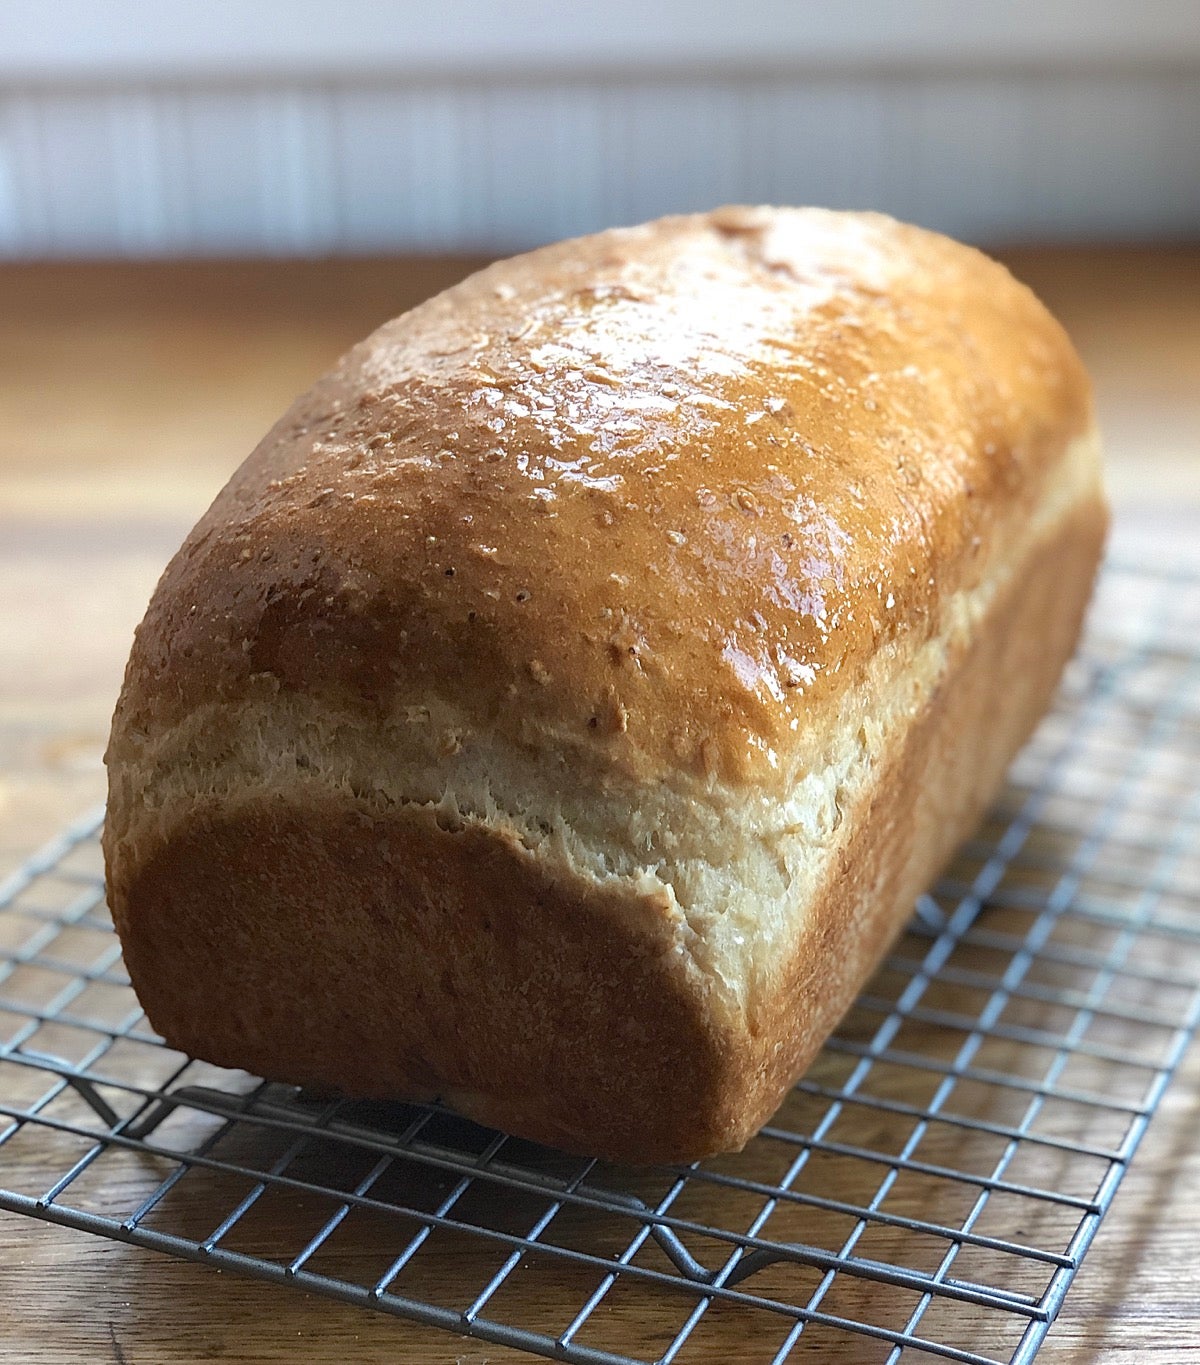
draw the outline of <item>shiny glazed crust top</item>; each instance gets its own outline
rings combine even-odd
[[[176,725],[200,706],[297,694],[386,715],[436,696],[453,702],[458,724],[442,738],[448,755],[469,744],[471,729],[623,779],[788,787],[814,758],[809,740],[877,650],[903,635],[911,647],[939,631],[942,604],[981,581],[1019,535],[1064,449],[1090,422],[1089,384],[1063,331],[1027,289],[977,251],[880,216],[736,207],[559,244],[494,265],[374,332],[286,413],[233,478],[168,567],[138,635],[114,729],[114,749]]]

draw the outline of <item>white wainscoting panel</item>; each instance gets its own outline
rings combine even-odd
[[[0,87],[0,256],[360,252],[423,249],[504,251],[595,228],[737,200],[877,208],[974,240],[1184,236],[1200,233],[1200,70],[1160,63],[1068,69],[686,73],[541,77],[498,73],[466,77],[400,75],[14,83]]]

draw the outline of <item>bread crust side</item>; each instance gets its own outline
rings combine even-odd
[[[632,1163],[690,1160],[741,1146],[769,1117],[902,927],[912,904],[980,814],[1047,703],[1076,640],[1108,519],[1095,493],[1074,505],[1054,533],[1035,544],[995,597],[972,637],[955,645],[941,684],[879,763],[879,776],[859,808],[846,814],[826,879],[792,953],[780,959],[778,979],[746,1016],[730,1016],[681,946],[662,894],[598,884],[494,827],[447,828],[429,806],[381,813],[312,779],[289,794],[250,792],[242,801],[195,808],[168,830],[105,831],[112,906],[131,977],[153,1025],[172,1045],[219,1064],[363,1096],[427,1098],[438,1095],[476,1120],[570,1150]]]
[[[929,887],[1000,789],[1008,766],[1044,714],[1077,643],[1109,525],[1108,506],[1098,490],[1070,510],[1056,534],[1037,543],[994,602],[976,632],[947,669],[945,677],[885,765],[880,780],[853,819],[853,835],[839,846],[807,925],[757,1021],[753,1061],[745,1065],[746,1112],[759,1116],[742,1136],[747,1139],[772,1112],[795,1079],[802,1074],[906,924],[917,896]]]

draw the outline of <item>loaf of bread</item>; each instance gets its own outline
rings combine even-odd
[[[172,1045],[222,1065],[360,1096],[432,1098],[521,1136],[624,1162],[685,1160],[739,1147],[771,1116],[905,922],[913,902],[978,818],[1049,699],[1076,640],[1107,526],[1088,381],[1064,332],[1024,286],[977,251],[880,216],[738,207],[565,242],[494,265],[374,332],[292,407],[239,469],[167,568],[136,637],[108,748],[107,883],[130,975],[152,1023]]]

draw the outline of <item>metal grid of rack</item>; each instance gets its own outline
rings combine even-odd
[[[805,1078],[745,1152],[687,1167],[632,1171],[566,1156],[468,1123],[436,1107],[331,1101],[194,1061],[167,1048],[148,1026],[129,987],[104,902],[95,815],[65,833],[0,888],[0,1207],[568,1361],[602,1363],[732,1358],[779,1362],[856,1338],[855,1360],[1031,1361],[1057,1311],[1200,1017],[1200,579],[1106,569],[1084,649],[1070,668],[1059,702],[1015,767],[1000,803],[933,892]]]

